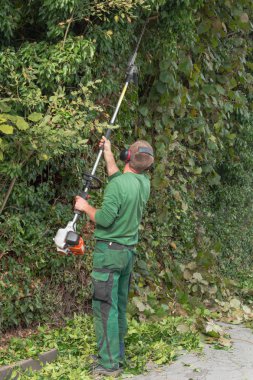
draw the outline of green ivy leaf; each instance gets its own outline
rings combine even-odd
[[[181,62],[179,66],[179,70],[185,74],[187,76],[189,76],[191,73],[193,68],[193,64],[190,56],[188,56],[184,58]]]
[[[170,73],[167,71],[161,71],[159,78],[161,82],[166,83],[168,83],[170,80]]]
[[[211,25],[211,21],[207,19],[208,20],[203,20],[205,21],[201,22],[198,28],[198,33],[201,34],[205,33],[210,29]]]
[[[139,111],[144,117],[148,115],[148,108],[145,106],[141,106],[139,109]]]
[[[208,181],[211,186],[214,185],[219,185],[220,183],[220,181],[221,177],[216,173],[214,174],[213,174],[208,177]]]
[[[166,92],[167,88],[166,84],[159,81],[156,85],[156,87],[157,91],[161,94],[164,94]]]

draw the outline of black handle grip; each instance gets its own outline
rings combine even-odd
[[[85,201],[88,197],[88,193],[83,191],[84,192],[82,192],[78,195],[83,198]],[[74,214],[81,216],[83,213],[83,212],[76,209],[74,209]]]
[[[111,129],[107,129],[105,136],[108,140],[109,139],[112,131]]]
[[[84,191],[83,191],[78,195],[81,197],[85,200],[89,199],[88,198],[88,193]]]

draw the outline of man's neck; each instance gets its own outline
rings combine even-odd
[[[126,164],[124,168],[123,173],[128,173],[128,172],[136,174],[140,174],[140,173],[136,171],[132,168],[130,168],[129,164]]]

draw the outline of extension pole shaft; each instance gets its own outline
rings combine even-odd
[[[117,104],[113,115],[110,121],[110,125],[114,125],[115,121],[116,118],[122,102],[126,91],[129,84],[129,82],[126,82],[124,86]],[[103,149],[100,149],[95,163],[91,172],[92,175],[94,175],[96,171],[98,165],[103,152]],[[107,129],[105,136],[108,140],[109,139],[111,134],[111,128]],[[89,189],[85,188],[85,192]]]
[[[130,82],[134,80],[134,76],[136,75],[136,71],[135,62],[140,44],[148,22],[148,19],[144,25],[142,29],[141,34],[139,38],[133,54],[128,64],[127,71],[127,76],[126,81],[119,98],[112,117],[109,124],[114,125],[117,116],[122,102],[124,98],[127,89]],[[103,148],[100,148],[97,158],[91,172],[91,176],[94,176],[103,153]],[[84,193],[84,199],[86,199],[88,194],[89,189],[91,185],[91,180],[87,180],[85,186]],[[80,217],[81,213],[76,210],[74,217],[72,221],[74,228],[76,225],[76,223]],[[112,129],[108,128],[105,135],[106,138],[109,139],[111,134]]]
[[[115,121],[125,94],[128,87],[129,83],[130,82],[126,81],[118,101],[114,112],[112,117],[110,121],[110,125],[114,125]],[[98,155],[91,172],[91,175],[95,175],[96,171],[102,155],[103,154],[103,150],[102,147],[99,151]],[[80,216],[80,214],[76,212],[72,221],[73,225],[75,225],[78,220]],[[111,134],[111,130],[112,129],[108,128],[105,136],[108,140],[109,139]],[[84,190],[84,194],[87,194],[89,190],[89,184],[86,184],[86,186]]]

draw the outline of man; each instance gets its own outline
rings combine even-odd
[[[103,136],[100,145],[104,151],[104,156],[110,183],[106,186],[102,207],[97,209],[90,205],[87,201],[80,197],[76,197],[75,209],[86,213],[92,221],[96,223],[95,237],[97,241],[93,255],[93,270],[91,275],[94,289],[92,305],[93,309],[95,329],[99,354],[94,374],[113,376],[118,376],[121,372],[120,364],[124,359],[124,337],[127,331],[126,309],[128,297],[130,278],[133,267],[135,253],[134,248],[138,241],[138,230],[144,208],[148,200],[150,192],[150,181],[145,172],[153,163],[153,150],[148,142],[140,140],[131,145],[129,149],[121,153],[121,157],[125,162],[123,174],[119,171],[112,153],[110,141]]]

